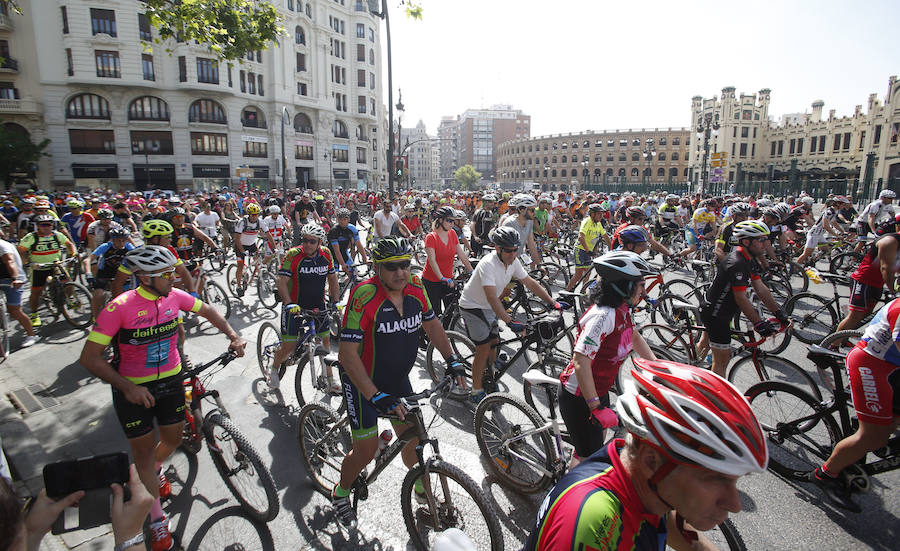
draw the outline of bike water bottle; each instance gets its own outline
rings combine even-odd
[[[817,284],[823,283],[823,280],[819,273],[815,268],[810,267],[805,270],[806,274],[810,280]]]
[[[388,446],[393,437],[393,433],[391,429],[386,429],[380,433],[379,439],[378,450],[376,451],[375,458],[377,459]]]

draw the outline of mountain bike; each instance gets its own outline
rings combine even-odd
[[[83,329],[89,327],[92,321],[91,300],[91,292],[84,286],[71,280],[67,265],[78,260],[74,257],[69,259],[57,261],[42,265],[42,269],[51,269],[51,275],[47,278],[41,297],[42,304],[55,323],[61,314],[71,326],[77,329]]]
[[[199,287],[199,293],[201,300],[205,303],[210,305],[214,308],[226,319],[230,318],[231,308],[231,302],[229,297],[224,288],[218,283],[207,276],[206,270],[201,263],[205,260],[210,260],[211,256],[196,258],[196,268],[192,273],[192,277],[199,278],[200,282]]]
[[[182,372],[174,377],[173,384],[183,385],[187,407],[185,411],[186,420],[181,446],[188,453],[196,456],[205,440],[214,464],[225,484],[247,513],[253,518],[262,522],[269,522],[278,515],[280,504],[274,481],[268,469],[248,439],[233,422],[217,390],[207,390],[199,374],[215,365],[221,369],[237,357],[232,351],[227,351],[209,362]],[[212,398],[216,406],[204,414],[202,410],[202,399]],[[211,372],[204,377],[207,381],[216,372]]]
[[[817,272],[820,277],[832,285],[833,298],[829,299],[811,292],[798,293],[790,298],[784,305],[785,312],[789,315],[793,323],[792,334],[802,342],[808,344],[814,344],[819,342],[826,336],[835,331],[844,314],[838,285],[848,286],[850,282],[849,277],[839,274],[826,272]]]
[[[394,441],[377,455],[370,474],[365,469],[354,482],[351,488],[353,509],[357,509],[359,501],[369,498],[369,487],[412,439],[419,439],[415,448],[418,464],[407,472],[402,484],[400,498],[402,515],[415,548],[423,551],[431,549],[437,536],[444,530],[455,528],[462,530],[480,549],[502,551],[505,545],[497,514],[477,483],[462,469],[445,461],[440,454],[437,440],[429,436],[428,429],[421,408],[416,402],[443,392],[451,386],[451,377],[447,376],[434,388],[406,397],[407,406],[406,422],[409,426]],[[300,410],[297,436],[304,464],[316,489],[328,497],[339,480],[341,463],[352,447],[348,418],[318,403],[309,403]],[[424,495],[415,495],[414,483],[421,479],[425,489]],[[425,460],[425,447],[430,447],[434,454]],[[394,420],[399,419],[393,415],[382,416]]]
[[[263,263],[257,279],[257,294],[261,304],[270,310],[274,310],[280,301],[277,289],[277,284],[278,272],[281,267],[285,254],[284,245],[282,241],[276,241],[275,248],[270,256],[269,260]],[[260,246],[261,254],[266,255],[262,252],[264,247],[267,249],[268,245],[264,242]]]
[[[242,273],[241,281],[237,281],[236,277],[237,271],[237,266],[236,262],[229,265],[226,271],[226,281],[228,289],[234,297],[240,299],[249,287],[251,282],[259,276],[260,272],[264,267],[262,261],[261,251],[254,254],[250,254],[245,251],[245,262]]]

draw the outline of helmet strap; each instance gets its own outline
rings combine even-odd
[[[676,508],[672,505],[661,496],[658,490],[658,485],[661,480],[670,474],[678,465],[676,462],[669,459],[666,460],[654,473],[648,480],[648,487],[663,504],[670,509],[674,510]]]
[[[624,298],[630,297],[633,286],[633,282],[629,281],[628,286],[625,293],[622,291],[615,282],[611,282],[610,285],[618,294]]]

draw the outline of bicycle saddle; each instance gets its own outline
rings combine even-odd
[[[574,298],[581,298],[582,294],[577,292],[571,291],[567,291],[563,290],[558,293],[559,297]]]
[[[675,299],[673,299],[671,304],[674,309],[683,309],[693,311],[698,313],[700,309],[698,305]]]
[[[551,377],[535,369],[531,369],[523,374],[523,379],[534,385],[551,385],[557,387],[561,386],[558,378]]]
[[[711,265],[711,263],[707,261],[699,260],[691,260],[690,262],[692,266],[696,266],[707,267]]]
[[[845,358],[845,354],[822,347],[818,345],[810,345],[808,355],[808,357],[816,356],[825,357],[831,357],[843,361]]]

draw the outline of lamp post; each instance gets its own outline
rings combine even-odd
[[[544,166],[544,171],[545,187],[544,191],[546,191],[550,190],[550,185],[548,176],[550,168],[549,164]]]
[[[585,160],[581,162],[582,170],[582,182],[580,191],[584,192],[585,185],[589,183],[589,173],[587,173],[587,166],[589,165],[589,161]]]
[[[330,156],[327,151],[321,155],[323,159],[328,159],[328,189],[334,192],[334,152],[332,152]]]
[[[281,153],[282,183],[283,198],[286,202],[287,199],[286,172],[286,159],[285,136],[285,118],[288,114],[286,106],[283,106],[281,117]]]
[[[371,14],[384,20],[386,27],[388,68],[388,81],[389,131],[389,146],[387,152],[388,183],[389,191],[388,199],[393,199],[394,193],[393,163],[392,160],[395,146],[393,130],[393,111],[392,88],[392,67],[391,44],[391,34],[386,0],[381,0],[381,9],[377,12],[378,0],[368,0],[369,10]]]
[[[147,179],[147,190],[152,190],[149,162],[149,153],[151,142],[151,140],[145,140],[144,144],[145,162],[145,171]]]
[[[395,107],[398,113],[398,118],[397,125],[398,129],[397,136],[397,147],[398,153],[396,159],[398,166],[394,166],[398,177],[398,188],[402,188],[402,161],[402,156],[406,148],[401,146],[402,138],[402,116],[405,110],[405,107],[402,102],[402,90],[398,89],[398,102]],[[407,147],[408,145],[408,139],[407,141]]]
[[[647,177],[645,183],[649,183],[650,177],[652,177],[652,170],[651,166],[653,159],[657,154],[655,147],[654,141],[652,138],[648,138],[645,143],[645,147],[643,153],[644,158],[648,161],[648,172]]]
[[[703,159],[700,174],[699,190],[702,194],[708,181],[707,164],[709,152],[709,144],[710,136],[717,136],[720,127],[719,122],[719,115],[708,112],[703,115],[702,118],[698,116],[698,126],[696,130],[698,139],[702,138],[704,140],[703,145]]]

